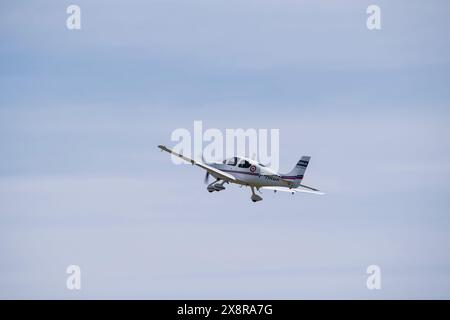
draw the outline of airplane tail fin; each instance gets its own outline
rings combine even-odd
[[[299,186],[302,180],[309,162],[311,158],[310,156],[303,156],[297,163],[295,167],[288,173],[284,175],[281,176],[281,178],[293,182],[293,186],[295,187]]]

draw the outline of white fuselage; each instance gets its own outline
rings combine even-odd
[[[221,163],[210,163],[209,165],[222,171],[232,174],[238,180],[233,183],[244,185],[254,186],[258,188],[265,186],[290,187],[291,183],[285,180],[281,179],[280,175],[268,168],[262,166],[250,160],[246,160],[252,165],[249,167],[239,166],[239,164],[234,165],[230,165]],[[213,174],[212,174],[215,178],[219,178]]]

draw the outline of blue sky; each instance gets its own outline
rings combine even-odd
[[[205,1],[165,1],[75,1],[82,9],[82,30],[69,32],[65,27],[67,1],[16,1],[0,5],[0,263],[0,298],[13,298],[450,298],[450,199],[449,97],[450,45],[448,38],[450,6],[446,1]],[[326,196],[263,193],[264,201],[252,204],[249,190],[230,185],[225,192],[209,194],[202,183],[201,169],[173,165],[168,156],[157,151],[156,144],[171,145],[170,134],[175,128],[193,129],[193,120],[202,120],[205,128],[280,128],[280,171],[288,171],[304,153],[313,156],[304,181],[325,191]],[[67,291],[65,268],[71,264],[81,265],[82,291]],[[382,30],[370,32],[366,27],[366,7],[372,3],[381,6]],[[366,268],[373,263],[382,269],[382,291],[366,290]]]

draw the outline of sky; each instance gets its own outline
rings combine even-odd
[[[0,299],[450,299],[450,126],[450,43],[448,39],[450,8],[448,1],[380,1],[270,0],[50,1],[2,1],[0,13]],[[160,143],[172,147],[171,134],[177,127],[192,130],[195,120],[202,120],[204,128],[280,129],[280,171],[288,172],[302,155],[312,156],[303,182],[327,192],[322,196],[307,194],[274,194],[263,190],[262,202],[251,203],[250,190],[229,185],[226,191],[209,194],[203,183],[204,172],[198,167],[172,165],[170,157],[156,148]],[[366,8],[373,3],[381,8],[381,30],[366,29]],[[67,7],[72,3],[81,7],[81,30],[66,29]],[[68,265],[80,265],[82,290],[69,290],[66,286]],[[367,290],[368,265],[380,266],[382,290]]]

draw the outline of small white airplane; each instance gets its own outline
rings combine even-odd
[[[177,153],[163,145],[159,145],[158,148],[174,155],[194,165],[206,170],[205,183],[208,183],[209,174],[217,180],[207,185],[208,192],[220,191],[225,190],[224,183],[234,183],[243,186],[249,186],[252,192],[251,201],[256,202],[264,199],[255,193],[255,187],[258,192],[262,189],[285,192],[289,192],[293,194],[300,192],[319,194],[325,194],[317,189],[301,184],[306,169],[310,160],[310,156],[304,156],[299,160],[294,168],[288,174],[279,174],[259,163],[253,160],[242,157],[233,157],[225,160],[221,163],[209,163],[199,162]]]

